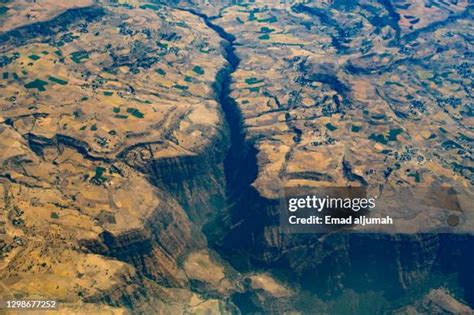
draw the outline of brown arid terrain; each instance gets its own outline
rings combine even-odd
[[[470,314],[474,305],[473,236],[474,229],[473,100],[473,33],[472,4],[469,0],[253,1],[48,1],[4,0],[0,2],[0,280],[0,300],[39,299],[58,300],[59,308],[49,313],[78,314],[245,314],[249,313],[350,314]],[[391,214],[400,222],[391,230],[358,230],[381,233],[283,234],[278,223],[282,190],[300,187],[360,186],[384,202],[381,215]],[[399,191],[408,191],[411,198],[400,197]]]
[[[160,309],[162,313],[220,309],[220,299],[204,299],[187,289],[190,281],[183,266],[178,266],[178,259],[206,245],[198,224],[191,224],[190,217],[158,181],[166,181],[170,169],[182,167],[182,177],[207,151],[219,153],[219,139],[226,137],[221,114],[214,96],[213,84],[218,71],[224,64],[218,37],[197,17],[184,11],[164,7],[159,13],[151,9],[129,8],[122,5],[86,6],[69,8],[46,1],[37,5],[44,10],[44,24],[23,25],[26,36],[18,46],[16,35],[8,33],[9,25],[26,22],[16,19],[18,13],[6,17],[2,39],[1,160],[2,227],[5,232],[1,271],[2,297],[55,298],[74,309],[76,303],[107,303],[116,307],[135,306],[142,296],[149,296],[150,301],[139,302],[150,309]],[[45,35],[31,33],[26,27],[46,27]],[[199,191],[189,189],[189,195],[196,194],[196,202],[207,203],[207,195],[200,200]],[[156,185],[141,170],[150,170]],[[208,156],[209,160],[219,163],[218,156]],[[215,189],[214,198],[219,198],[219,189]],[[202,181],[216,180],[212,175]],[[16,10],[27,10],[22,6]]]

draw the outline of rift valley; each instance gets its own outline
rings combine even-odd
[[[309,314],[472,314],[474,305],[474,231],[473,96],[473,34],[472,3],[467,0],[296,0],[266,1],[186,0],[182,1],[100,0],[62,1],[38,0],[2,0],[0,10],[0,299],[57,299],[62,313],[203,314],[294,313]],[[423,209],[400,209],[388,213],[401,225],[391,233],[281,234],[279,222],[279,194],[283,188],[304,187],[363,186],[373,195],[400,200],[399,191],[408,191],[412,197],[423,191]],[[456,218],[456,229],[444,230],[450,218]]]

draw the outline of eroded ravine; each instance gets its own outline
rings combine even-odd
[[[272,201],[261,197],[251,185],[257,174],[256,150],[252,144],[246,142],[242,118],[237,102],[230,96],[233,73],[238,70],[240,61],[235,51],[236,37],[214,23],[215,19],[191,10],[187,10],[203,19],[207,26],[211,28],[222,38],[229,67],[222,70],[216,81],[217,97],[224,113],[229,130],[231,143],[225,162],[228,210],[217,215],[213,222],[209,222],[204,230],[211,246],[227,259],[229,263],[241,272],[263,269],[268,270],[278,270],[279,274],[284,274],[283,278],[297,278],[302,288],[320,296],[336,295],[334,287],[345,286],[362,291],[369,289],[360,284],[360,278],[355,275],[365,273],[374,283],[372,288],[383,289],[396,299],[400,299],[419,282],[423,284],[417,294],[427,293],[430,286],[437,286],[436,279],[442,269],[459,270],[460,274],[469,275],[467,265],[463,262],[447,268],[447,262],[437,255],[437,251],[453,251],[446,245],[449,241],[449,236],[425,235],[406,236],[400,235],[334,235],[321,242],[316,235],[293,236],[285,238],[277,235],[277,228],[273,229],[274,234],[267,238],[276,240],[274,244],[265,238],[266,227],[276,227],[275,212],[276,208]],[[291,252],[302,248],[305,252],[305,259],[295,268],[298,257]],[[462,238],[455,238],[461,251],[465,251],[467,244],[471,241]],[[243,310],[252,303],[245,299],[240,302],[234,299],[235,303]],[[376,266],[368,266],[366,260],[368,256],[373,257],[382,269]],[[263,311],[254,304],[251,311]],[[469,288],[463,280],[458,284],[462,287]],[[472,301],[472,297],[464,296],[467,300]],[[384,282],[377,281],[385,277]],[[230,228],[234,223],[237,228]],[[428,271],[435,275],[430,276]]]
[[[204,238],[199,230],[207,213],[215,212],[217,199],[224,194],[225,178],[222,165],[229,141],[223,132],[225,122],[217,120],[220,109],[213,96],[215,94],[217,101],[226,99],[231,74],[237,67],[238,62],[228,60],[229,65],[217,73],[225,63],[219,52],[220,42],[211,31],[204,28],[204,34],[182,31],[180,40],[202,40],[202,36],[211,34],[211,53],[202,53],[192,60],[197,64],[194,83],[185,81],[191,90],[199,84],[200,91],[205,90],[210,93],[183,96],[184,92],[173,92],[173,100],[179,95],[183,97],[172,110],[156,118],[145,111],[154,105],[148,101],[145,109],[136,104],[143,112],[134,112],[141,121],[134,129],[147,126],[145,121],[148,117],[157,131],[156,124],[161,123],[160,128],[178,133],[176,142],[192,144],[190,138],[195,135],[195,152],[187,151],[174,144],[175,154],[160,155],[165,149],[166,133],[157,133],[146,139],[137,133],[134,141],[123,145],[110,154],[105,149],[109,138],[120,133],[116,130],[101,139],[100,144],[69,128],[44,134],[28,126],[21,130],[24,121],[33,124],[40,119],[54,121],[56,112],[49,102],[43,104],[41,100],[57,90],[42,89],[34,92],[25,88],[25,95],[37,95],[35,110],[46,114],[21,115],[7,111],[15,108],[3,102],[1,107],[6,116],[0,131],[6,143],[11,139],[15,146],[21,145],[21,150],[2,155],[2,194],[8,197],[13,186],[23,193],[14,199],[18,206],[9,201],[8,212],[17,212],[16,216],[38,215],[37,207],[45,213],[46,217],[25,222],[37,225],[17,241],[25,253],[38,251],[38,242],[52,253],[47,253],[72,270],[81,267],[81,259],[98,258],[97,267],[105,269],[123,265],[114,272],[100,274],[111,279],[99,292],[91,285],[68,300],[127,307],[138,313],[154,309],[166,309],[172,302],[154,289],[181,290],[183,294],[174,305],[184,310],[187,306],[190,280],[185,276],[180,264],[190,252],[207,249]],[[48,51],[65,29],[58,27],[59,21],[54,19],[44,24],[37,24],[26,43],[1,43],[7,49],[22,49],[27,46],[36,49],[35,43],[41,39],[41,52],[33,57],[38,64],[59,67],[65,71],[60,76],[65,78],[73,66],[82,70],[102,56],[92,56],[88,62],[80,63],[58,56]],[[137,12],[115,7],[99,21],[80,26],[89,29],[100,26],[100,31],[89,32],[100,36],[117,15],[110,13],[116,10],[131,18],[136,17]],[[73,93],[68,93],[77,86],[64,80],[57,91],[66,98],[70,107],[61,108],[75,113],[76,122],[86,115],[87,105],[81,103],[81,111],[74,111]],[[47,191],[51,193],[38,192],[43,202],[25,206],[22,202],[32,200],[32,194],[44,188],[50,174],[35,174],[41,170],[51,170],[58,178]],[[193,121],[193,128],[179,130],[176,122],[182,122],[183,113],[204,114],[206,121]],[[100,119],[94,106],[94,118],[101,122],[80,130],[100,135],[103,126],[116,128]],[[121,24],[122,29],[115,35],[132,39],[138,24]],[[90,229],[93,233],[74,234],[76,230],[67,228],[76,216],[81,216],[83,231]],[[73,286],[75,281],[85,283],[97,280],[73,273],[65,282],[65,286]],[[54,159],[59,156],[72,160],[68,174]],[[51,220],[56,220],[52,225],[63,228],[64,238],[51,237]],[[30,260],[40,265],[46,258],[25,254],[21,259],[28,264]],[[88,169],[96,173],[75,182],[74,174]],[[33,283],[43,275],[42,271],[28,271],[28,282]],[[97,200],[82,201],[81,196],[91,191],[97,192]],[[35,74],[32,62],[28,72],[21,73],[27,83]],[[4,279],[12,277],[18,271],[10,268],[1,270]],[[151,22],[156,18],[151,11],[140,11],[139,18],[149,17]],[[15,59],[7,57],[8,71],[14,72]],[[98,97],[118,97],[119,92],[114,90]],[[77,37],[75,45],[85,47],[86,38]],[[27,102],[23,101],[15,109],[28,111]],[[187,13],[184,17],[195,23],[199,19]],[[155,60],[156,55],[145,56],[139,54],[138,58]],[[74,185],[66,188],[63,178],[73,181]],[[192,132],[200,125],[205,136]],[[66,246],[72,246],[76,249],[65,256]],[[74,20],[67,30],[75,30],[78,22]],[[176,117],[172,122],[165,121],[166,114]],[[81,89],[80,96],[96,91]],[[75,10],[61,16],[81,15]],[[163,33],[149,31],[148,36],[158,36]],[[137,64],[139,60],[123,60],[128,64]],[[132,95],[140,95],[135,88],[130,87]],[[140,85],[140,80],[134,77],[133,86]],[[156,80],[146,80],[156,89]],[[181,16],[169,8],[167,14]],[[2,86],[4,96],[9,95],[6,86]],[[170,74],[177,68],[165,68]],[[96,205],[101,208],[98,213],[93,212]],[[191,111],[184,107],[196,104]],[[102,220],[102,215],[107,212],[108,219]],[[156,45],[156,39],[145,44]],[[149,71],[156,79],[158,72]],[[165,74],[157,78],[166,81]],[[29,158],[17,158],[20,153]],[[116,191],[126,187],[126,193]],[[37,30],[47,28],[46,34]],[[141,69],[133,75],[148,71]],[[28,170],[16,167],[23,164]],[[205,61],[213,56],[213,63]],[[134,106],[129,99],[126,106]],[[70,290],[81,290],[79,285]],[[83,102],[92,99],[82,97]],[[134,205],[135,197],[140,200]]]
[[[231,91],[232,75],[239,68],[240,60],[235,51],[235,46],[236,36],[227,32],[220,26],[212,22],[213,18],[207,16],[194,10],[187,9],[185,10],[200,17],[208,27],[212,29],[222,40],[224,52],[224,56],[229,65],[218,72],[214,86],[216,93],[216,97],[220,105],[224,115],[229,132],[230,142],[229,150],[224,161],[228,194],[233,200],[256,179],[257,173],[256,151],[253,144],[246,142],[243,119],[239,107],[235,101],[230,95]]]
[[[246,201],[258,198],[258,194],[251,185],[255,180],[258,174],[257,155],[257,151],[254,144],[246,139],[245,128],[242,115],[239,106],[231,96],[232,74],[237,71],[240,63],[239,57],[236,53],[235,43],[236,37],[232,34],[227,32],[220,26],[214,23],[215,17],[211,18],[204,14],[191,9],[182,9],[201,18],[205,24],[221,38],[222,42],[223,54],[228,64],[220,70],[216,76],[216,80],[214,84],[214,89],[216,93],[216,99],[220,105],[228,132],[229,147],[224,160],[226,203],[226,209],[216,209],[216,211],[204,227],[204,232],[208,239],[210,246],[219,249],[219,244],[222,238],[228,231],[223,231],[230,221],[235,221],[235,218],[230,218],[236,214],[242,214],[248,207]]]

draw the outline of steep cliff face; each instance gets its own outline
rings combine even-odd
[[[208,298],[203,290],[192,290],[194,275],[186,275],[183,265],[189,254],[208,248],[201,227],[211,214],[218,212],[224,207],[225,190],[223,162],[228,145],[226,126],[216,97],[222,84],[214,82],[226,65],[221,53],[220,40],[199,18],[185,12],[166,7],[161,9],[159,17],[151,8],[132,8],[111,4],[64,11],[49,21],[25,26],[3,34],[1,40],[7,84],[0,85],[4,95],[10,95],[1,101],[2,112],[0,129],[2,150],[0,174],[1,205],[5,210],[1,232],[7,235],[1,239],[1,278],[8,283],[9,292],[22,296],[56,297],[73,310],[83,302],[104,304],[141,313],[227,312],[230,302],[224,300],[231,286],[222,271],[225,288]],[[187,24],[201,26],[194,29],[182,26]],[[51,75],[45,77],[45,69],[51,70]]]
[[[356,146],[368,144],[352,134],[342,140],[331,134],[336,130],[352,130],[343,126],[335,126],[328,122],[344,117],[346,111],[354,118],[357,114],[358,98],[364,99],[364,113],[379,103],[365,102],[367,95],[351,87],[345,72],[330,69],[334,66],[319,61],[320,55],[311,56],[311,52],[289,59],[281,50],[290,55],[296,51],[292,48],[286,48],[294,35],[275,21],[282,19],[308,34],[305,42],[299,33],[298,44],[335,60],[339,58],[334,51],[323,51],[313,46],[312,19],[305,20],[306,29],[301,26],[301,13],[297,7],[281,4],[258,18],[255,13],[267,11],[258,4],[248,18],[237,9],[227,8],[209,19],[198,12],[230,47],[226,56],[237,68],[232,74],[228,97],[222,100],[223,107],[232,106],[234,112],[231,121],[239,122],[241,128],[232,139],[232,144],[225,163],[227,192],[229,208],[207,222],[204,229],[210,244],[238,270],[244,272],[261,269],[270,270],[303,293],[324,300],[317,303],[328,311],[336,309],[331,303],[350,292],[362,298],[365,294],[386,295],[390,301],[377,301],[386,308],[392,308],[405,299],[413,299],[438,286],[447,286],[457,291],[457,296],[472,302],[472,287],[463,279],[472,279],[472,272],[466,269],[465,263],[473,261],[473,255],[465,245],[474,242],[473,236],[449,234],[358,234],[344,233],[296,235],[282,233],[279,224],[280,205],[276,192],[286,184],[301,185],[308,184],[335,185],[368,184],[377,180],[371,174],[383,175],[383,172],[363,170],[362,165],[372,159],[361,155],[362,149]],[[234,302],[244,311],[269,311],[282,312],[298,308],[299,300],[264,303],[251,289],[244,293],[235,293]],[[338,29],[337,23],[322,10],[306,8],[308,12],[318,16],[322,23]],[[468,182],[455,176],[450,170],[443,170],[444,175],[450,173],[451,183],[458,181],[468,188]],[[403,174],[396,174],[390,180],[407,183]],[[363,36],[364,32],[348,35],[340,28],[340,37]],[[333,91],[322,99],[314,93],[315,87],[322,93]],[[347,142],[356,144],[352,159]],[[297,13],[294,22],[289,22],[288,11]],[[334,50],[350,52],[350,48],[343,45]],[[383,182],[389,186],[390,167]],[[365,306],[357,305],[354,311],[362,313]],[[455,262],[451,259],[454,254],[464,257]],[[331,33],[332,45],[336,44],[337,38]],[[260,24],[268,19],[274,21],[268,25]],[[440,180],[436,174],[431,174],[436,182]],[[311,77],[313,82],[305,81],[305,77]],[[282,31],[289,37],[280,37]]]
[[[206,221],[209,216],[217,212],[225,206],[225,182],[223,162],[228,141],[225,135],[212,139],[212,143],[195,154],[183,156],[166,157],[155,159],[152,157],[143,160],[143,151],[150,152],[148,148],[140,147],[134,148],[121,153],[122,160],[147,176],[151,183],[163,191],[168,193],[175,198],[193,222],[198,226]]]
[[[221,227],[225,220],[219,221],[220,228],[207,227],[209,231],[225,231],[209,238],[215,241],[213,247],[238,270],[242,272],[250,272],[256,269],[269,270],[290,286],[295,285],[300,292],[300,296],[316,296],[321,306],[329,307],[326,311],[334,310],[331,305],[333,299],[343,298],[348,291],[353,291],[363,299],[364,294],[378,292],[386,296],[390,301],[373,301],[388,308],[403,304],[406,299],[412,300],[421,294],[426,294],[430,288],[446,287],[456,292],[456,296],[472,305],[472,269],[466,267],[474,262],[474,256],[469,248],[474,242],[473,236],[445,234],[422,234],[408,235],[366,234],[299,235],[283,233],[278,224],[279,207],[277,201],[263,201],[261,197],[252,199],[250,195],[245,195],[244,200],[256,207],[240,205],[234,209],[227,224],[228,228]],[[268,311],[275,307],[281,312],[300,307],[303,302],[295,298],[286,304],[272,303],[266,306],[248,291],[247,295],[236,294],[233,301],[242,309],[257,311]],[[357,302],[354,306],[357,312],[363,312],[364,306]],[[252,209],[244,213],[243,209]],[[303,312],[311,308],[303,308]]]
[[[84,297],[84,302],[95,305],[106,305],[111,306],[128,314],[130,313],[135,314],[183,314],[195,312],[205,312],[225,314],[231,314],[236,309],[231,307],[228,302],[215,298],[203,298],[199,295],[187,289],[173,288],[158,285],[154,281],[143,278],[134,273],[123,273],[118,280],[118,284],[92,296]],[[83,311],[87,309],[82,306],[78,310]]]
[[[100,19],[101,17],[105,15],[105,9],[99,6],[94,6],[87,2],[85,3],[77,3],[78,7],[74,9],[74,4],[72,4],[70,9],[66,4],[66,10],[62,12],[63,7],[54,8],[51,13],[53,17],[44,21],[31,23],[21,26],[16,27],[10,30],[1,30],[3,31],[0,35],[0,44],[4,45],[8,43],[19,46],[23,45],[29,40],[33,39],[39,36],[46,36],[55,34],[62,31],[67,31],[69,25],[75,22],[82,20],[89,22]],[[19,18],[14,16],[12,19]]]
[[[136,268],[139,274],[165,286],[178,287],[184,287],[188,284],[184,274],[178,265],[178,261],[183,259],[190,251],[205,247],[204,239],[198,228],[190,224],[188,217],[179,205],[171,199],[165,202],[153,211],[148,217],[144,218],[144,222],[142,227],[114,233],[106,230],[100,234],[98,239],[90,241],[83,241],[83,245],[91,251],[98,254],[114,258],[130,264]]]

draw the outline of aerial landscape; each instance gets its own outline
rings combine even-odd
[[[0,312],[23,313],[30,306],[12,307],[12,301],[55,301],[54,314],[474,314],[474,73],[474,2],[468,0],[137,0],[0,0]],[[288,197],[318,193],[323,197],[335,191],[341,196],[374,198],[375,211],[361,210],[359,218],[390,218],[390,224],[341,226],[296,230],[285,225]]]

